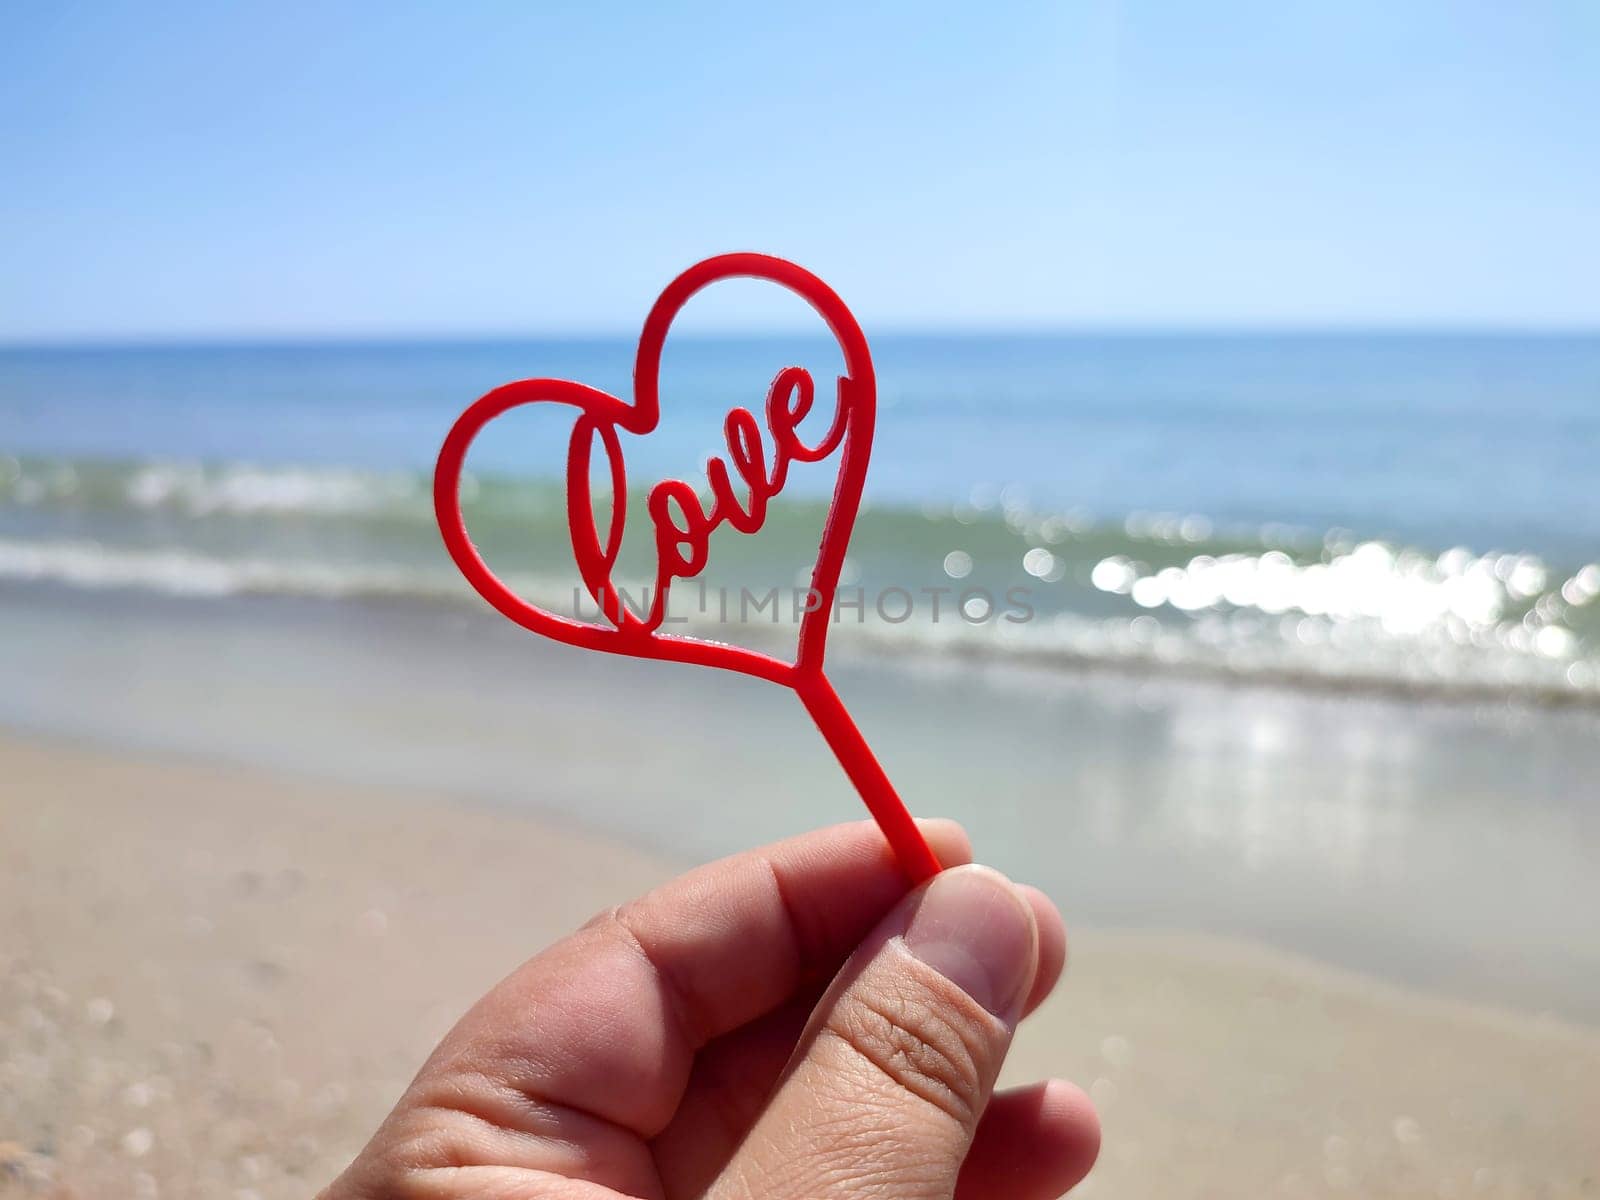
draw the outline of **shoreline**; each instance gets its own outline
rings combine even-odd
[[[682,861],[445,792],[364,786],[163,754],[112,750],[0,731],[1,818],[8,832],[0,881],[0,1073],[0,1142],[60,1195],[129,1194],[179,1198],[247,1188],[265,1200],[314,1192],[360,1146],[440,1034],[495,978],[586,918],[681,869]],[[1061,1073],[1090,1089],[1106,1118],[1105,1154],[1083,1195],[1336,1194],[1353,1185],[1369,1196],[1580,1196],[1593,1180],[1588,1114],[1600,1107],[1600,1029],[1460,1003],[1230,938],[1075,926],[1070,970],[1061,990],[1020,1032],[1007,1080]]]
[[[985,624],[1005,620],[991,591],[978,589],[990,602],[990,617],[976,624],[884,621],[877,613],[871,623],[846,621],[838,600],[829,633],[834,653],[892,666],[936,660],[1064,678],[1102,676],[1127,682],[1185,683],[1403,703],[1459,705],[1485,704],[1600,717],[1600,664],[1585,658],[1571,660],[1565,673],[1536,679],[1533,672],[1550,665],[1532,657],[1499,664],[1517,674],[1488,679],[1479,668],[1449,674],[1368,662],[1355,666],[1265,647],[1277,661],[1261,659],[1262,644],[1249,647],[1253,660],[1244,664],[1198,639],[1184,615],[1142,613],[1132,620],[1154,622],[1154,630],[1070,610],[1053,611],[1038,619],[1054,624],[1053,632],[1028,639],[995,635]],[[0,594],[85,594],[109,605],[132,595],[156,604],[194,602],[341,604],[372,608],[403,607],[471,620],[484,614],[483,602],[450,573],[427,580],[407,577],[393,566],[368,565],[342,577],[325,565],[104,549],[89,541],[37,543],[0,537]],[[704,640],[732,640],[780,657],[793,643],[793,629],[754,619],[724,621],[681,613],[679,633]],[[524,594],[552,611],[587,622],[600,614],[577,589],[551,591],[549,578],[527,576],[510,581]],[[798,607],[806,589],[797,586],[753,595],[756,612]],[[920,594],[955,592],[953,587],[922,587]],[[909,590],[887,587],[882,596]]]

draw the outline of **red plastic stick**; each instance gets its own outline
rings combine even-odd
[[[840,568],[861,500],[875,421],[876,380],[865,336],[842,300],[821,280],[790,261],[746,252],[715,257],[696,264],[668,285],[646,318],[636,357],[633,402],[569,380],[532,379],[506,384],[484,395],[459,417],[441,448],[434,480],[435,511],[447,549],[469,582],[499,612],[528,629],[563,642],[613,653],[694,663],[747,673],[795,690],[880,826],[908,876],[918,883],[939,871],[939,863],[822,670]],[[714,281],[748,276],[778,283],[805,299],[826,321],[843,351],[845,373],[838,378],[834,414],[820,440],[808,444],[797,429],[817,401],[812,376],[802,368],[786,367],[775,376],[763,408],[770,448],[756,414],[745,408],[732,409],[724,423],[727,451],[706,464],[712,499],[708,510],[693,487],[679,479],[657,483],[645,497],[655,534],[657,571],[649,610],[642,616],[627,609],[611,579],[624,530],[627,490],[620,431],[645,436],[659,423],[659,360],[670,323],[691,296]],[[562,404],[577,409],[567,451],[567,517],[579,576],[610,625],[595,625],[561,616],[524,601],[495,576],[469,539],[460,505],[460,482],[466,452],[484,425],[514,407],[538,403]],[[839,469],[792,663],[737,646],[659,632],[673,579],[694,577],[705,567],[711,533],[723,523],[748,534],[763,526],[769,500],[782,490],[792,463],[820,461],[838,453]],[[591,501],[590,467],[597,442],[605,456],[612,487],[611,525],[602,540]],[[731,478],[742,481],[746,499],[741,502]]]

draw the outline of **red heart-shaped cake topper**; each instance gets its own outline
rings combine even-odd
[[[792,688],[805,704],[913,879],[927,878],[939,864],[822,670],[838,579],[864,486],[875,421],[876,383],[870,353],[861,328],[837,294],[816,276],[789,261],[748,252],[709,258],[686,271],[665,288],[646,319],[636,355],[633,402],[573,381],[539,378],[505,384],[468,407],[450,430],[439,455],[434,484],[435,510],[447,549],[472,586],[503,615],[537,633],[589,649],[738,670]],[[657,573],[646,613],[630,612],[611,579],[625,524],[627,484],[620,433],[648,435],[659,421],[659,370],[663,345],[671,323],[689,298],[711,283],[737,276],[774,281],[805,299],[828,324],[844,355],[844,374],[838,377],[834,415],[821,439],[808,444],[797,428],[816,404],[811,373],[794,366],[777,372],[763,410],[770,447],[754,412],[735,407],[723,423],[728,455],[708,461],[709,510],[688,482],[667,479],[651,489],[646,501],[655,534]],[[464,458],[476,435],[494,418],[525,404],[560,404],[576,410],[567,452],[567,519],[579,576],[610,625],[597,625],[561,616],[525,601],[495,576],[468,537],[459,497]],[[769,501],[782,490],[792,463],[821,461],[839,455],[837,480],[800,625],[795,660],[789,662],[741,647],[659,632],[673,579],[693,577],[705,568],[710,534],[724,523],[747,534],[762,527]],[[589,475],[597,441],[607,460],[612,486],[610,526],[603,539],[595,523]],[[735,493],[733,474],[744,483],[745,499]]]

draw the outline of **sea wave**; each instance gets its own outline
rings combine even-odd
[[[1340,530],[1312,531],[1281,526],[1223,528],[1197,514],[1129,514],[1113,520],[1081,512],[1038,512],[1000,489],[948,505],[867,507],[860,520],[841,582],[848,606],[837,615],[836,642],[930,660],[973,658],[1063,669],[1103,666],[1314,686],[1506,696],[1600,704],[1600,563],[1556,563],[1532,552],[1401,546]],[[440,548],[426,473],[298,466],[0,458],[0,580],[89,589],[136,589],[193,597],[263,594],[351,600],[397,598],[482,607]],[[463,504],[476,541],[518,592],[556,611],[582,616],[587,598],[576,593],[558,481],[487,476],[468,481]],[[803,586],[824,510],[815,502],[776,505],[760,535],[713,546],[725,565],[708,577],[718,590]],[[694,585],[682,583],[682,632],[767,646],[793,636],[777,608],[745,613],[689,602]],[[1000,598],[1020,589],[1027,619],[1004,619]],[[648,587],[637,575],[624,585],[637,597]]]
[[[432,525],[431,476],[421,472],[361,470],[347,467],[81,459],[16,458],[0,454],[0,505],[47,510],[121,510],[195,518],[222,517],[378,518]],[[551,508],[562,500],[558,484],[553,481],[493,479],[482,501],[514,511]],[[463,482],[464,499],[476,498],[483,484],[470,474]]]
[[[218,597],[248,594],[277,594],[335,598],[385,595],[448,598],[450,579],[428,580],[412,572],[390,569],[341,567],[326,563],[282,561],[252,558],[227,559],[182,549],[142,550],[110,547],[94,541],[37,541],[0,540],[0,580],[52,583],[93,590],[133,588],[181,596]]]

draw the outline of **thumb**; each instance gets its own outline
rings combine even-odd
[[[885,918],[851,958],[814,1013],[796,1052],[767,1107],[709,1194],[713,1198],[761,1196],[773,1200],[949,1200],[1033,982],[1038,962],[1038,933],[1030,904],[1000,873],[971,865],[944,871]]]

